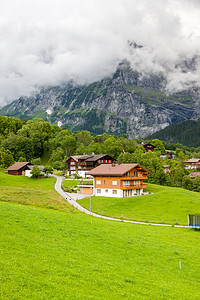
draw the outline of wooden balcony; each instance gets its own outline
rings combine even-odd
[[[142,184],[144,185],[133,185],[121,186],[122,191],[123,190],[132,189],[136,189],[147,188],[147,184]]]
[[[130,180],[128,181],[135,180],[143,180],[147,179],[147,176],[139,176],[141,177],[136,176],[133,176],[129,177],[121,177],[120,180]]]

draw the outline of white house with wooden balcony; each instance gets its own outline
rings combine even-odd
[[[68,173],[69,175],[78,173],[77,174],[83,177],[85,177],[86,173],[87,172],[100,165],[101,164],[107,164],[112,163],[114,162],[114,158],[107,154],[103,154],[97,155],[91,154],[93,155],[81,155],[71,156],[64,162],[68,164]]]
[[[143,189],[147,188],[147,184],[143,184],[143,180],[146,180],[148,175],[153,174],[140,165],[136,163],[134,164],[111,164],[101,165],[86,173],[93,176],[93,195],[97,196],[116,197],[128,197],[137,196],[143,194]]]

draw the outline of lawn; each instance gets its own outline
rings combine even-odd
[[[12,202],[16,203],[17,202],[22,204],[31,205],[38,207],[43,207],[55,209],[60,210],[67,212],[74,211],[74,208],[67,203],[54,189],[53,187],[55,183],[55,179],[53,178],[34,179],[23,176],[16,176],[4,174],[3,172],[0,172],[0,200],[8,202]]]
[[[74,193],[74,188],[76,189],[78,184],[81,184],[86,185],[91,184],[89,185],[93,184],[93,181],[85,180],[86,179],[82,180],[67,180],[67,179],[63,181],[62,184],[62,189],[67,192],[70,192],[72,189]]]
[[[11,203],[0,202],[0,298],[5,299],[183,299],[198,299],[200,295],[200,262],[199,249],[200,245],[199,232],[186,229],[157,227],[114,222],[95,218],[79,213],[67,213]]]
[[[190,213],[200,213],[200,193],[194,192],[179,188],[175,188],[150,184],[148,184],[148,191],[154,194],[147,195],[138,197],[124,198],[96,197],[92,196],[92,210],[93,212],[117,218],[122,218],[129,220],[153,222],[159,223],[178,224],[187,225],[187,215]],[[90,204],[90,199],[82,199],[77,201],[83,206],[89,210]]]
[[[153,226],[140,225],[109,221],[92,217],[82,213],[73,208],[53,190],[54,178],[40,179],[33,179],[22,176],[14,176],[0,173],[0,292],[0,299],[152,299],[198,299],[200,295],[200,258],[199,253],[200,241],[199,237],[200,232],[189,229],[170,227],[165,228]],[[155,192],[154,196],[162,191],[162,187],[152,185],[150,190]],[[145,195],[139,199],[145,199]]]

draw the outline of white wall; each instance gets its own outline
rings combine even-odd
[[[32,175],[30,172],[33,170],[25,170],[25,176],[29,177],[33,176]]]
[[[95,188],[94,191],[94,195],[97,196],[113,197],[123,197],[123,192],[122,190],[113,188],[114,189],[102,189],[101,187],[101,193],[97,193],[97,188]],[[113,194],[112,191],[115,190],[117,191],[117,194]],[[105,192],[105,190],[108,190],[108,192]]]
[[[115,188],[109,189],[108,190],[107,188],[108,192],[105,192],[106,189],[102,189],[101,187],[101,193],[97,193],[97,188],[94,188],[94,192],[93,192],[95,196],[99,196],[112,197],[123,197],[123,190],[119,189],[113,189]],[[139,196],[139,194],[135,195],[133,194],[137,192],[136,191],[135,189],[133,193],[132,191],[132,196],[130,197]],[[117,194],[113,194],[112,190],[113,192],[113,190],[117,190]],[[143,192],[143,189],[140,189],[140,196]]]

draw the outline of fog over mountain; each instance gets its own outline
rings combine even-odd
[[[4,105],[22,95],[29,95],[41,87],[47,86],[62,85],[71,80],[78,84],[90,83],[108,76],[114,72],[119,62],[125,59],[129,61],[133,69],[146,74],[164,72],[167,79],[167,91],[177,91],[194,86],[200,86],[200,2],[196,0],[96,0],[72,0],[33,0],[1,0],[0,6],[0,105]]]

